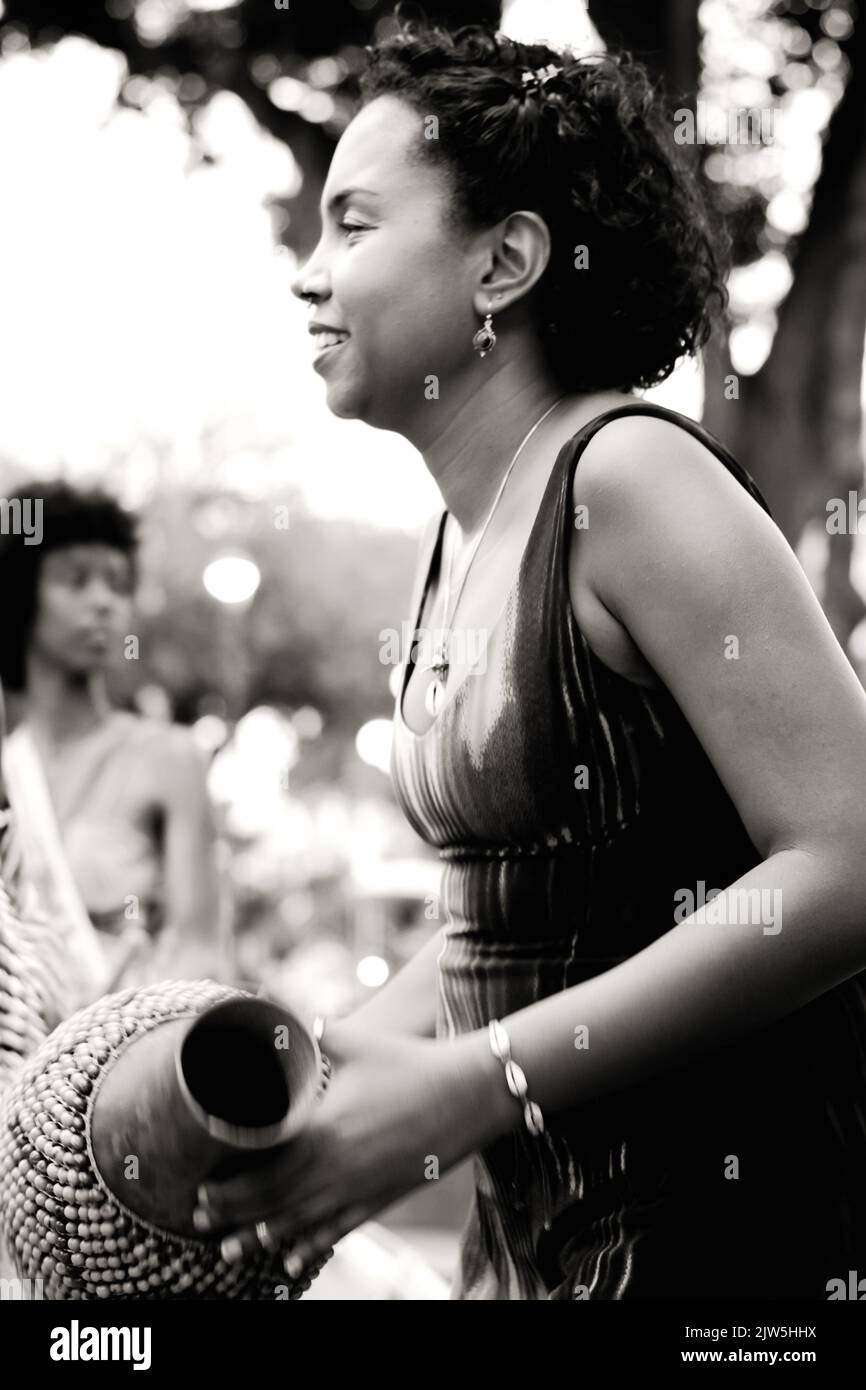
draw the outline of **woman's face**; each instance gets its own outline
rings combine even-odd
[[[314,366],[326,382],[328,407],[340,417],[361,419],[380,428],[398,429],[436,400],[428,378],[437,376],[437,393],[472,360],[471,339],[480,323],[473,304],[481,253],[469,239],[462,243],[446,222],[451,188],[444,168],[417,156],[425,135],[425,121],[406,102],[384,95],[363,108],[348,126],[336,149],[322,196],[322,233],[314,252],[293,283],[295,294],[312,296],[311,322],[340,331],[339,346],[323,346],[322,334],[313,335]]]
[[[123,552],[105,544],[88,542],[50,550],[41,561],[37,589],[36,615],[31,640],[31,648],[69,672],[85,673],[104,668],[120,654],[124,637],[128,634],[132,608],[133,574],[130,560]]]

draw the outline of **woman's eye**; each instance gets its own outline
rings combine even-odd
[[[370,229],[363,224],[350,222],[345,219],[339,222],[338,226],[348,234],[354,232],[361,232]]]

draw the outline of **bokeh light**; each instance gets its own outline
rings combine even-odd
[[[390,973],[388,964],[382,957],[370,955],[361,959],[358,963],[356,970],[357,977],[360,983],[369,988],[377,988],[384,984]]]
[[[391,721],[386,719],[374,719],[365,723],[358,731],[355,742],[357,753],[363,762],[387,774],[389,770],[392,735]]]
[[[219,558],[209,563],[205,569],[202,577],[205,588],[211,596],[221,603],[231,605],[247,602],[254,596],[260,584],[261,576],[258,566],[251,560],[240,556],[228,555]]]

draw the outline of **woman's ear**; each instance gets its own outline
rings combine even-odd
[[[521,210],[510,214],[499,226],[496,240],[492,248],[492,265],[486,274],[483,288],[476,297],[475,309],[482,315],[486,313],[488,300],[495,300],[500,311],[526,296],[538,282],[546,269],[551,256],[551,236],[545,220],[533,211]]]

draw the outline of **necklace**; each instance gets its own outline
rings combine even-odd
[[[464,587],[476,555],[502,496],[511,473],[525,446],[535,432],[566,396],[560,396],[532,426],[520,443],[505,472],[478,538],[472,550],[452,607],[451,602],[452,575],[454,555],[449,560],[443,610],[444,622],[440,638],[437,642],[432,660],[425,669],[432,671],[433,675],[425,693],[425,708],[432,719],[437,716],[442,706],[450,668],[449,649],[453,622]]]

